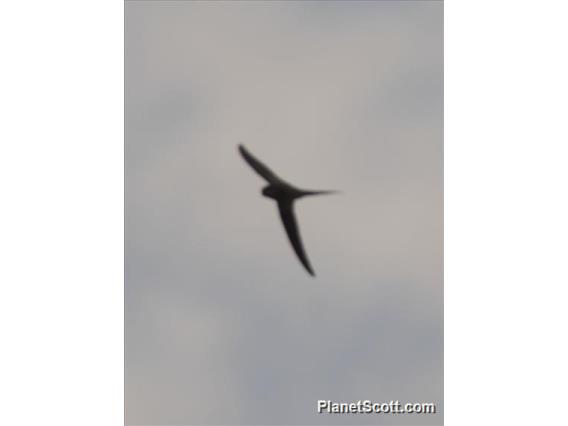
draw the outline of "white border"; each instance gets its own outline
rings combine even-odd
[[[1,101],[0,206],[0,284],[2,288],[0,299],[0,425],[118,425],[123,424],[123,3],[115,0],[93,1],[53,1],[27,0],[3,2],[0,17],[0,95]]]
[[[568,65],[566,51],[568,7],[562,2],[493,1],[489,2],[448,1],[445,6],[445,404],[447,425],[514,424],[567,424],[566,391],[568,354],[566,341],[568,269],[568,184],[567,87]]]

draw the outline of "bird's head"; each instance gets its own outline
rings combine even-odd
[[[261,192],[265,197],[267,197],[275,199],[277,195],[276,190],[277,189],[270,185],[264,187]]]

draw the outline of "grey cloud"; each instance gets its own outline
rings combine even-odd
[[[316,399],[433,401],[443,410],[442,201],[442,2],[283,3],[279,2],[126,2],[126,219],[125,226],[126,415],[128,424],[440,424],[443,416],[318,416],[315,412]],[[319,277],[311,280],[298,265],[279,223],[275,207],[260,197],[261,180],[237,157],[236,146],[241,141],[276,171],[301,187],[342,189],[343,195],[299,202],[297,212],[307,250]]]

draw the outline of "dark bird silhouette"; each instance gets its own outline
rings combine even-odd
[[[262,189],[263,195],[276,201],[278,205],[278,209],[285,229],[291,244],[300,261],[310,275],[315,276],[303,246],[293,208],[295,200],[304,196],[337,193],[337,191],[312,191],[299,189],[286,182],[280,178],[265,165],[253,156],[243,145],[239,145],[239,151],[245,160],[259,175],[265,179],[269,184]]]

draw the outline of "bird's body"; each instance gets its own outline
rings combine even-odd
[[[315,274],[305,253],[293,209],[295,200],[302,197],[310,195],[318,195],[335,193],[337,191],[314,191],[302,190],[295,187],[282,180],[267,167],[248,152],[243,145],[239,145],[239,151],[248,164],[261,176],[270,183],[262,189],[262,195],[269,198],[273,199],[277,202],[280,215],[291,244],[300,261],[309,273],[314,277]]]

